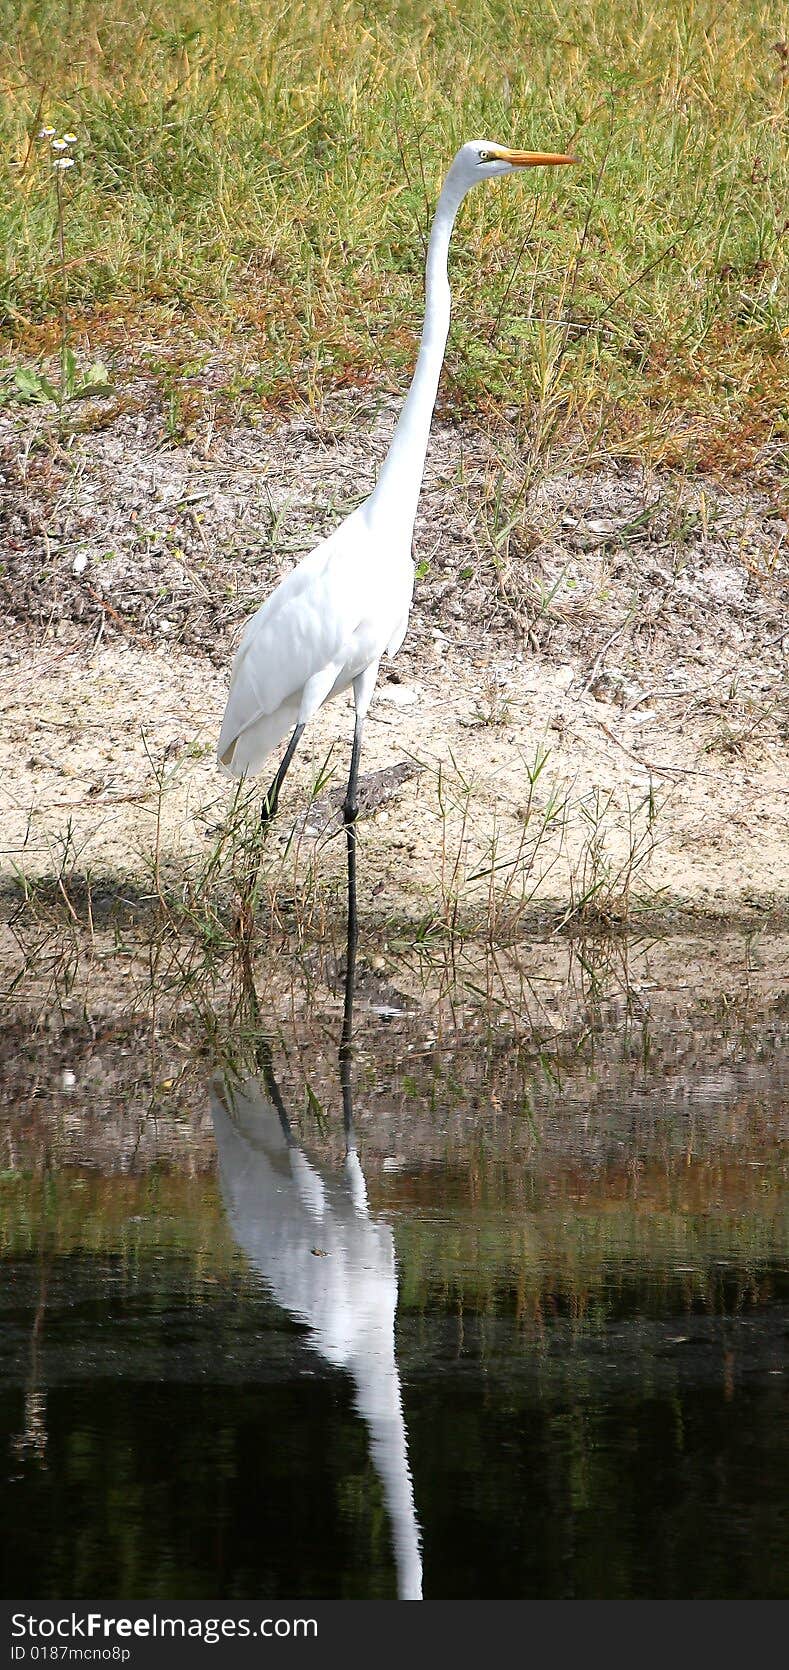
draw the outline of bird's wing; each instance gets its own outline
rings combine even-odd
[[[271,748],[298,713],[298,701],[306,683],[323,669],[343,666],[346,649],[371,606],[369,556],[350,517],[338,530],[306,557],[284,578],[248,623],[234,661],[229,695],[219,739],[219,759],[229,764],[236,738],[263,719],[283,713],[284,725],[271,727]]]

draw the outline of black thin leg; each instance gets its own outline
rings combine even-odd
[[[353,824],[358,814],[357,786],[358,772],[361,748],[363,721],[356,717],[349,776],[345,801],[343,807],[343,817],[346,825]]]
[[[358,928],[356,898],[356,826],[354,821],[346,823],[348,870],[348,905],[346,961],[343,1019],[339,1058],[346,1143],[348,1147],[353,1146],[353,1114],[351,1073],[356,952],[358,939]]]
[[[346,831],[348,859],[348,937],[349,963],[355,956],[358,928],[356,898],[356,821],[358,813],[357,784],[362,735],[363,720],[356,719],[350,769],[343,814]]]
[[[261,816],[261,821],[264,825],[274,816],[277,810],[279,795],[283,782],[304,729],[304,724],[299,724],[295,728],[277,773],[262,803]]]
[[[353,1143],[353,1122],[351,1068],[355,969],[358,933],[356,886],[356,848],[357,838],[356,819],[358,814],[357,783],[362,731],[362,721],[356,720],[347,794],[343,808],[347,845],[348,884],[346,965],[343,1022],[339,1055],[346,1141],[350,1147]]]

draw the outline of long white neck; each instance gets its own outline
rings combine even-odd
[[[459,191],[450,174],[440,196],[431,230],[426,265],[426,309],[416,368],[389,450],[370,501],[371,511],[383,512],[409,536],[413,527],[422,481],[431,423],[450,323],[451,296],[447,272],[448,249],[453,225],[464,191]]]

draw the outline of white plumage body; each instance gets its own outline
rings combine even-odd
[[[367,500],[285,577],[248,623],[235,658],[228,701],[219,739],[219,762],[234,775],[256,771],[288,731],[307,722],[322,703],[349,688],[367,669],[377,669],[382,654],[394,655],[405,637],[413,589],[414,569],[407,541],[396,536],[385,539]]]

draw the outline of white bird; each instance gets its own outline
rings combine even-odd
[[[459,206],[472,185],[522,168],[573,162],[570,155],[513,150],[485,140],[464,143],[450,166],[434,216],[427,253],[425,318],[415,373],[377,483],[370,496],[284,578],[249,621],[237,652],[218,747],[219,764],[234,776],[256,772],[288,731],[293,733],[262,807],[264,821],[276,812],[280,789],[305,725],[324,702],[354,686],[355,728],[344,817],[349,826],[357,814],[356,787],[363,726],[383,654],[393,657],[405,637],[413,589],[412,537],[433,412],[450,322],[451,298],[447,270],[449,241]]]

